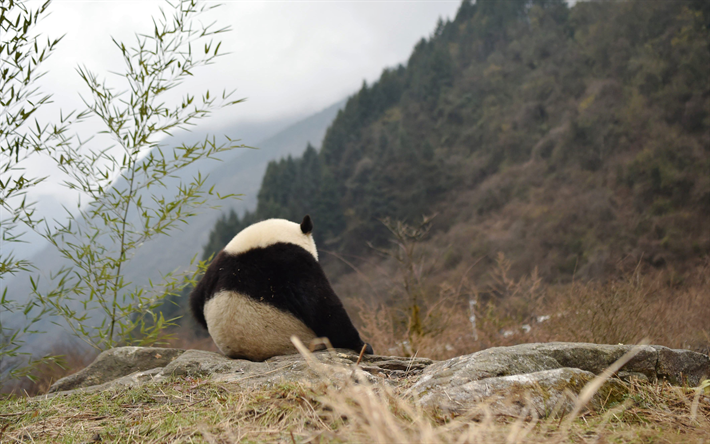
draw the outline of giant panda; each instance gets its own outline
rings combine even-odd
[[[318,255],[312,235],[313,225],[310,216],[306,215],[300,224],[281,219],[270,219],[252,225],[239,232],[216,256],[190,295],[190,305],[196,321],[206,328],[220,350],[228,357],[261,361],[277,355],[295,353],[295,349],[290,339],[293,334],[306,344],[318,337],[327,337],[333,347],[350,349],[360,352],[365,345],[338,297],[333,290],[318,261]],[[372,354],[372,348],[367,344],[365,352]]]

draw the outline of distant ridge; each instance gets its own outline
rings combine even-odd
[[[191,218],[181,231],[175,232],[170,236],[161,236],[144,245],[130,262],[126,270],[126,279],[138,285],[146,285],[149,279],[156,280],[159,276],[158,272],[164,273],[179,268],[183,269],[188,266],[191,258],[196,254],[200,256],[212,227],[222,212],[231,210],[241,213],[256,206],[257,196],[266,167],[269,161],[292,155],[300,155],[309,143],[320,146],[326,130],[339,111],[345,104],[345,99],[315,114],[289,126],[276,134],[256,144],[255,150],[245,149],[238,155],[230,160],[217,164],[209,173],[208,186],[214,184],[216,192],[223,194],[234,193],[243,195],[240,200],[223,202],[222,211],[204,210],[202,214]]]
[[[245,151],[232,161],[222,163],[210,172],[210,181],[216,185],[216,190],[221,193],[238,193],[244,195],[240,201],[235,201],[230,206],[225,206],[225,210],[234,209],[239,215],[247,210],[253,210],[256,206],[257,196],[266,167],[269,161],[291,156],[299,156],[304,152],[308,143],[318,149],[321,145],[327,129],[333,121],[340,110],[344,108],[347,99],[344,99],[307,118],[294,123],[276,134],[256,144],[257,151]],[[212,221],[216,220],[219,215],[212,213]]]
[[[285,156],[302,154],[308,144],[319,146],[329,125],[345,104],[344,99],[319,112],[297,122],[256,144],[254,149],[242,149],[228,155],[226,160],[220,163],[202,164],[201,173],[209,175],[207,187],[214,185],[216,191],[222,194],[234,193],[243,195],[241,200],[223,202],[223,211],[232,209],[240,213],[256,205],[256,196],[268,162]],[[222,211],[205,210],[200,214],[190,219],[187,224],[180,226],[168,236],[160,236],[142,246],[126,267],[125,280],[139,286],[147,285],[150,280],[158,284],[162,275],[171,271],[187,269],[193,256],[200,256],[212,226]],[[49,273],[60,268],[62,260],[52,246],[46,246],[32,257],[32,262],[43,276],[41,280],[47,282]],[[22,303],[22,295],[30,295],[31,289],[27,274],[20,274],[6,282],[8,293]],[[56,331],[61,328],[49,323],[39,329]],[[196,133],[190,133],[186,136],[194,137]],[[182,176],[192,174],[188,172]]]

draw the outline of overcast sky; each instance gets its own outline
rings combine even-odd
[[[236,89],[239,96],[248,98],[248,103],[232,110],[231,115],[218,116],[212,125],[235,120],[264,121],[301,116],[319,111],[357,90],[363,80],[374,81],[384,68],[406,61],[414,45],[420,38],[429,36],[434,29],[438,17],[453,18],[460,0],[398,1],[263,1],[228,1],[206,20],[217,19],[219,24],[232,26],[232,32],[224,35],[222,48],[231,52],[215,65],[195,74],[202,84],[214,88]],[[40,31],[51,36],[66,34],[60,48],[47,63],[50,73],[45,80],[46,88],[55,95],[56,101],[66,106],[79,105],[77,93],[83,89],[74,69],[79,64],[85,64],[94,71],[104,73],[121,67],[120,54],[112,45],[110,36],[130,42],[134,32],[152,31],[151,17],[165,3],[157,1],[87,1],[55,0],[51,7],[51,15],[41,23]]]
[[[277,129],[321,110],[358,90],[364,80],[371,82],[377,79],[384,68],[404,63],[418,40],[431,34],[439,17],[453,18],[461,0],[399,1],[263,1],[225,1],[214,13],[203,18],[206,23],[216,20],[219,25],[232,27],[232,32],[223,35],[221,50],[230,52],[213,65],[195,72],[195,79],[188,86],[197,90],[236,90],[236,96],[248,100],[203,122],[203,127],[216,129],[228,125],[242,126],[244,134],[229,134],[244,139],[244,143],[255,144],[260,140],[250,140],[250,128],[263,128],[265,122]],[[54,104],[40,116],[54,115],[60,107],[65,111],[82,107],[79,93],[88,94],[75,70],[81,64],[102,75],[123,69],[120,54],[111,41],[111,36],[131,44],[135,32],[152,32],[152,17],[166,4],[161,1],[89,1],[55,0],[50,7],[51,14],[41,22],[37,31],[51,37],[65,35],[58,49],[44,65],[47,74],[41,81],[43,89],[54,96]],[[56,195],[58,203],[67,197],[63,190],[50,181],[35,190],[40,195]],[[47,164],[34,161],[31,166],[38,173],[46,173]],[[32,0],[27,3],[35,8],[41,2]]]
[[[212,65],[195,72],[195,79],[186,85],[192,91],[236,89],[236,96],[248,100],[202,122],[200,127],[217,131],[224,126],[237,126],[239,134],[229,134],[251,145],[292,123],[319,111],[357,91],[365,80],[370,83],[378,78],[384,68],[406,62],[416,42],[432,33],[439,17],[453,19],[461,0],[364,1],[272,0],[248,1],[234,0],[218,2],[223,5],[201,20],[231,27],[233,31],[222,35],[221,51],[230,53]],[[152,19],[166,3],[158,0],[121,1],[77,0],[54,0],[50,7],[50,14],[41,21],[37,31],[49,37],[65,36],[56,52],[41,67],[48,73],[39,83],[44,91],[53,95],[54,103],[43,110],[39,117],[51,120],[59,112],[82,108],[80,93],[86,96],[88,92],[75,70],[81,64],[105,78],[112,71],[123,71],[121,56],[110,37],[132,44],[134,33],[152,32]],[[26,166],[31,176],[50,175],[49,179],[31,191],[30,199],[39,201],[38,209],[42,215],[57,214],[62,205],[75,207],[76,195],[58,185],[62,179],[50,162],[35,158]],[[102,128],[95,122],[83,126],[79,131],[84,138]],[[43,1],[31,0],[25,3],[36,9]]]

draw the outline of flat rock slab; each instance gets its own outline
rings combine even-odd
[[[166,366],[186,350],[170,348],[140,347],[118,347],[103,352],[87,367],[54,383],[49,389],[50,393],[104,384],[135,372],[145,371]]]
[[[597,376],[590,372],[574,368],[559,368],[552,370],[547,370],[517,375],[496,377],[473,381],[452,388],[425,392],[421,395],[420,403],[424,408],[437,411],[445,416],[469,413],[484,415],[487,410],[492,413],[516,417],[536,415],[538,417],[563,416],[573,410],[579,394],[586,384]],[[608,402],[621,400],[626,391],[625,387],[619,380],[613,379],[605,382],[592,398],[590,407],[596,410]]]
[[[299,354],[278,356],[263,362],[256,362],[230,358],[218,353],[196,350],[119,347],[102,353],[91,365],[77,373],[61,379],[50,388],[50,393],[60,393],[68,394],[75,390],[86,392],[102,391],[114,387],[133,387],[149,382],[156,382],[172,377],[207,377],[216,382],[237,383],[250,387],[281,382],[300,381],[316,382],[325,376],[338,379],[348,377],[364,378],[376,383],[375,376],[392,381],[417,375],[434,362],[428,359],[375,356],[364,356],[358,367],[354,368],[359,356],[350,350],[321,351],[313,354],[314,362],[309,363]],[[139,357],[146,358],[142,362]]]
[[[602,372],[634,347],[626,345],[603,345],[579,343],[544,343],[492,348],[475,353],[435,363],[425,369],[409,392],[420,398],[423,405],[430,408],[440,408],[447,412],[460,413],[478,404],[486,393],[494,397],[495,393],[528,391],[533,397],[550,399],[554,405],[568,390],[575,394],[580,393],[578,383]],[[674,384],[698,385],[705,378],[710,377],[710,357],[685,350],[674,350],[660,346],[643,346],[635,356],[620,370],[619,374],[640,376],[651,381],[662,379]],[[538,411],[550,411],[550,405],[547,401],[534,403]],[[620,389],[607,384],[599,393]],[[561,378],[559,385],[552,380],[553,375]],[[548,373],[560,369],[566,370],[559,373]]]
[[[494,348],[436,363],[428,359],[378,356],[365,356],[357,366],[358,355],[350,350],[320,351],[305,359],[299,354],[280,356],[261,362],[231,359],[217,353],[203,351],[155,348],[121,347],[104,352],[86,369],[58,381],[51,388],[51,394],[100,391],[118,387],[132,387],[176,377],[199,377],[246,387],[262,386],[283,382],[316,382],[328,380],[338,383],[345,380],[367,381],[395,385],[414,382],[407,392],[418,399],[422,406],[456,416],[485,404],[496,412],[514,415],[533,414],[544,416],[567,413],[573,408],[576,396],[586,384],[634,347],[623,345],[602,345],[578,343],[543,343]],[[660,346],[642,346],[633,358],[622,367],[617,376],[622,377],[634,376],[647,381],[666,380],[674,384],[697,386],[705,378],[710,377],[710,357],[685,350],[674,350]],[[624,385],[619,379],[608,380],[591,402],[593,408],[600,406],[603,400],[616,400],[624,391]]]
[[[191,376],[210,376],[216,382],[238,383],[245,386],[257,386],[289,381],[316,382],[324,377],[342,378],[346,377],[346,373],[356,371],[357,377],[376,382],[375,375],[393,380],[408,376],[415,376],[434,361],[418,357],[413,359],[395,357],[373,356],[364,356],[356,370],[354,365],[357,361],[359,355],[349,350],[322,351],[313,354],[314,361],[309,363],[300,354],[278,356],[263,362],[231,359],[217,353],[193,350],[189,350],[162,370],[160,377]]]

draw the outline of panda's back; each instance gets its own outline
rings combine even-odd
[[[317,336],[308,325],[312,325],[321,316],[320,309],[335,303],[330,285],[314,257],[306,250],[293,244],[277,243],[264,248],[257,248],[235,255],[223,252],[214,260],[217,275],[213,293],[205,303],[204,314],[209,332],[220,349],[230,357],[262,360],[273,356],[295,352],[289,338],[294,334],[307,343]]]
[[[307,324],[313,320],[314,311],[313,297],[330,298],[332,291],[330,285],[317,261],[305,250],[295,245],[284,243],[279,243],[263,248],[257,248],[237,255],[223,254],[218,261],[219,277],[215,287],[215,294],[220,291],[227,290],[240,293],[258,302],[268,304],[283,311],[291,313]]]

